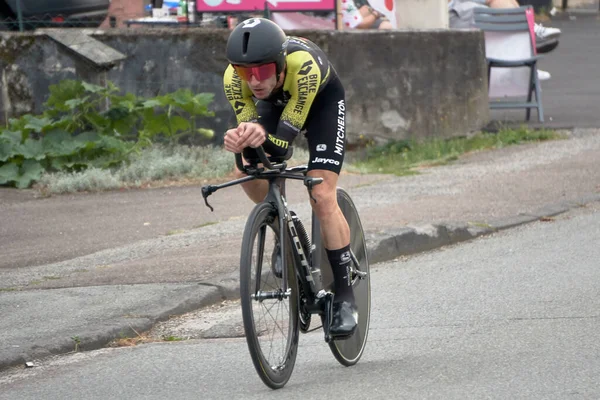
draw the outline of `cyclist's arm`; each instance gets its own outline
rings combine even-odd
[[[244,122],[259,122],[259,118],[254,101],[252,97],[252,93],[246,82],[240,79],[230,64],[224,74],[224,88],[226,96],[230,104],[236,115],[238,125]],[[267,132],[266,135],[266,140],[263,144],[265,151],[269,154],[276,156],[283,156],[287,153],[289,145],[288,141],[278,138]]]
[[[252,93],[247,84],[247,83],[240,79],[231,65],[229,65],[225,72],[223,79],[223,82],[225,94],[234,112],[235,112],[238,125],[243,122],[258,122],[258,114],[252,97]]]
[[[267,134],[267,141],[270,154],[275,155],[285,155],[289,146],[301,130],[305,123],[309,113],[312,104],[319,90],[321,82],[321,71],[319,66],[313,56],[308,51],[298,51],[287,55],[287,69],[284,90],[290,93],[290,98],[282,113],[275,135]]]

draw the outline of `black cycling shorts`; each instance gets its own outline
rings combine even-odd
[[[346,120],[345,91],[338,77],[334,77],[316,97],[310,108],[308,117],[302,130],[307,138],[310,156],[308,164],[308,171],[320,169],[332,171],[339,174],[341,170],[344,158],[346,139]],[[283,111],[283,106],[279,106],[270,102],[258,100],[257,105],[257,112],[259,116],[259,122],[267,132],[273,133],[276,131],[279,119]]]

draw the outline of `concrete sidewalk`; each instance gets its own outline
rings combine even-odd
[[[252,205],[237,188],[225,189],[209,198],[216,211],[212,213],[204,206],[198,186],[62,196],[36,200],[29,191],[0,190],[0,247],[3,253],[0,262],[0,369],[50,355],[83,349],[89,350],[106,345],[110,340],[148,330],[158,321],[237,295],[238,261],[242,229]],[[576,130],[568,140],[526,145],[472,154],[451,165],[421,169],[419,175],[406,177],[342,175],[340,185],[348,190],[357,205],[367,234],[371,263],[436,248],[556,214],[600,200],[600,130]],[[309,211],[304,188],[299,184],[290,186],[288,199],[291,206],[306,220]]]

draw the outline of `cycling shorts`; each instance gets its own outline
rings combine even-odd
[[[308,170],[328,170],[340,174],[344,158],[346,143],[346,119],[345,92],[340,80],[336,77],[329,82],[316,97],[309,111],[308,116],[301,132],[307,138],[310,157],[308,164]],[[266,132],[272,133],[276,131],[284,107],[270,102],[259,100],[256,105],[259,118],[258,122],[265,128]]]

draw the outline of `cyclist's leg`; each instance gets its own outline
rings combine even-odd
[[[320,223],[323,244],[327,250],[343,248],[350,243],[350,233],[349,228],[344,216],[337,203],[337,195],[336,191],[338,178],[338,173],[329,170],[313,169],[308,172],[309,176],[323,178],[323,182],[313,188],[312,195],[317,201],[315,202],[311,200],[312,207]]]
[[[310,176],[323,178],[323,182],[313,188],[312,196],[317,200],[311,201],[311,205],[320,223],[322,238],[332,270],[334,279],[334,307],[331,334],[342,336],[349,335],[355,330],[357,318],[351,282],[350,231],[346,220],[338,205],[336,192],[338,177],[343,163],[345,147],[345,100],[344,89],[337,78],[328,88],[321,93],[311,108],[311,115],[305,127],[307,134],[310,156],[308,168]]]
[[[275,133],[279,119],[283,109],[268,102],[259,100],[256,105],[259,118],[259,122],[265,129],[269,133]],[[261,202],[266,197],[268,190],[268,182],[265,180],[254,180],[241,184],[244,191],[249,198],[256,203]],[[244,149],[244,156],[256,158],[257,157],[255,153],[252,149]],[[237,167],[235,167],[235,175],[237,179],[246,175],[243,172],[239,171]],[[244,165],[249,164],[244,158]]]

